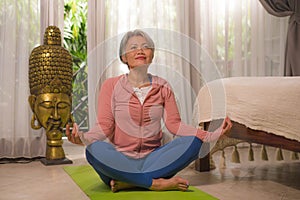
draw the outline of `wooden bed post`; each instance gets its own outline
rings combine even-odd
[[[210,144],[208,143],[203,143],[201,149],[202,152],[209,152],[204,157],[200,155],[201,158],[196,159],[195,162],[195,170],[199,171],[200,172],[205,172],[210,171],[210,152],[209,154]],[[205,122],[204,124],[203,122],[203,129],[206,130],[207,130],[209,126],[209,122]]]
[[[201,158],[195,160],[195,169],[200,172],[205,172],[210,171],[210,153],[208,153],[205,157]],[[200,148],[208,148],[209,150],[210,146],[209,143],[203,143],[202,147]]]

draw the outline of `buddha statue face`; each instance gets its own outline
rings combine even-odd
[[[32,94],[29,98],[29,102],[32,110],[39,124],[47,130],[52,130],[61,128],[65,127],[68,122],[70,121],[71,117],[71,99],[67,94],[61,93],[43,93],[45,94],[40,94],[36,96]]]

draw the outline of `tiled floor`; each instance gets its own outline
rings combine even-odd
[[[269,157],[269,161],[261,161],[260,156],[260,148],[254,148],[255,160],[251,162],[247,160],[248,149],[242,148],[240,151],[241,164],[237,164],[230,162],[231,154],[232,149],[228,148],[226,151],[226,168],[219,168],[219,161],[220,153],[216,153],[214,156],[217,168],[209,172],[198,172],[194,170],[192,165],[179,173],[183,177],[188,179],[192,185],[222,200],[266,200],[270,199],[275,200],[296,200],[300,199],[300,161],[294,161],[290,159],[290,152],[284,151],[285,161],[275,161],[275,148],[268,148]],[[63,170],[63,165],[49,166],[45,166],[37,160],[26,164],[14,163],[0,165],[0,200],[46,200],[50,199],[61,200],[86,200],[88,198],[77,186]],[[73,165],[87,164],[84,157],[84,148],[65,142],[63,147],[68,158],[74,161]]]

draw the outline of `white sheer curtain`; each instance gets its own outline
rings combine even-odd
[[[60,29],[62,38],[63,40],[64,20],[64,0],[44,0],[40,1],[40,41],[42,45],[43,39],[43,35],[45,31],[46,28],[51,25],[55,25],[56,26]]]
[[[258,0],[198,0],[199,4],[196,9],[200,10],[196,14],[200,19],[199,23],[200,27],[201,43],[209,53],[221,72],[225,76],[272,76],[283,75],[284,71],[284,51],[285,47],[288,22],[288,18],[276,18],[268,14],[261,5]]]
[[[59,3],[63,3],[63,1],[57,1],[21,0],[1,0],[0,5],[0,111],[0,158],[17,158],[24,157],[29,158],[45,156],[46,137],[42,129],[37,131],[31,130],[30,122],[32,114],[27,100],[29,95],[28,72],[28,62],[30,53],[34,47],[41,44],[40,38],[44,32],[44,28],[50,24],[58,25],[57,20],[59,15],[56,13],[59,9],[57,7]],[[41,9],[44,15],[40,15]]]
[[[194,96],[202,82],[201,78],[206,71],[211,72],[211,65],[210,58],[215,62],[222,76],[283,75],[283,70],[285,41],[288,22],[287,18],[275,18],[265,12],[258,0],[192,0],[188,1],[174,0],[155,0],[149,1],[129,0],[88,0],[88,40],[89,92],[90,122],[92,126],[95,121],[95,103],[98,85],[108,77],[127,72],[126,66],[119,63],[118,56],[118,48],[120,39],[126,31],[138,28],[146,30],[153,38],[157,47],[153,64],[150,68],[151,73],[165,77],[172,85],[175,91],[183,118],[186,122],[190,121]],[[28,58],[33,47],[40,44],[45,28],[49,25],[56,25],[63,31],[63,0],[0,0],[0,111],[0,158],[5,157],[11,158],[44,156],[45,146],[45,135],[41,131],[33,131],[30,126],[31,111],[27,102],[29,93],[28,78]],[[204,49],[199,48],[200,43]]]

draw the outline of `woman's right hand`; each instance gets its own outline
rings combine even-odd
[[[75,123],[73,124],[72,133],[70,130],[70,126],[68,123],[66,126],[66,135],[69,141],[75,144],[83,145],[83,144],[80,138],[79,133],[79,128],[77,124]]]

